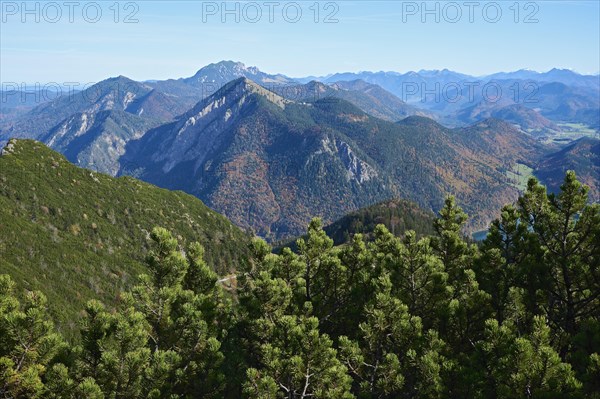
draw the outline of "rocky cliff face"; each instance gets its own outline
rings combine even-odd
[[[159,124],[157,120],[148,120],[121,110],[105,110],[97,112],[84,112],[74,114],[60,123],[39,139],[50,147],[62,153],[74,164],[112,175],[116,175],[120,167],[119,161],[121,156],[125,153],[125,146],[131,140],[139,138],[149,129]]]
[[[209,153],[221,145],[230,128],[235,125],[243,114],[243,110],[250,96],[256,94],[263,97],[275,105],[283,109],[288,101],[245,78],[241,78],[227,85],[216,94],[201,102],[187,112],[175,123],[168,128],[177,133],[162,144],[161,151],[156,151],[152,158],[152,162],[163,163],[162,171],[167,174],[180,162],[193,161],[196,166],[194,172],[206,159]]]
[[[170,121],[187,110],[195,103],[185,98],[159,92],[147,84],[131,80],[122,76],[102,81],[80,92],[66,93],[56,99],[39,105],[26,114],[2,127],[0,134],[0,143],[11,137],[37,139],[67,156],[70,161],[80,166],[115,175],[119,169],[119,160],[128,141],[139,137],[151,128]]]

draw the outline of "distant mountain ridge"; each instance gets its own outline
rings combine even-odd
[[[301,85],[274,86],[271,90],[293,101],[312,102],[327,98],[336,98],[343,99],[351,103],[370,115],[389,121],[398,121],[408,116],[417,115],[433,117],[433,115],[408,104],[398,98],[380,87],[360,80],[353,81],[343,81],[327,84],[316,81],[311,81],[305,84]]]
[[[542,82],[557,82],[569,85],[586,86],[590,84],[597,85],[599,84],[600,75],[590,75],[580,74],[574,71],[567,69],[554,68],[546,72],[539,72],[527,69],[522,69],[510,72],[500,72],[479,76],[452,71],[448,69],[436,70],[425,70],[401,72],[393,71],[378,71],[342,72],[334,73],[324,76],[312,76],[305,78],[296,78],[296,80],[306,83],[311,80],[315,80],[325,82],[333,82],[343,80],[351,80],[360,79],[369,82],[379,79],[400,79],[412,82],[418,81],[417,79],[425,80],[435,78],[439,82],[457,82],[467,80],[475,81],[480,80],[530,80]]]
[[[543,82],[557,82],[568,85],[581,86],[595,85],[597,88],[600,83],[600,77],[597,75],[582,75],[568,69],[554,68],[546,72],[540,72],[524,69],[512,72],[501,72],[485,76],[486,79],[491,80],[495,79],[502,80],[529,80]]]
[[[579,171],[577,178],[583,183],[590,187],[590,192],[589,194],[591,201],[600,202],[600,139],[596,138],[584,137],[569,144],[559,151],[545,157],[541,162],[535,175],[548,185],[551,192],[559,192],[562,181],[559,174],[563,174],[568,170],[574,170]]]
[[[504,105],[519,104],[539,113],[553,123],[560,122],[584,123],[595,129],[600,129],[600,76],[584,76],[571,71],[554,69],[545,73],[522,70],[514,72],[493,74],[486,77],[474,77],[445,69],[403,73],[389,72],[338,73],[311,80],[319,80],[333,88],[340,95],[372,115],[389,120],[397,120],[401,117],[419,115],[431,117],[449,126],[458,126],[475,122],[482,119],[463,118],[468,108],[475,107],[483,101],[481,88],[490,83],[500,86]],[[281,74],[268,74],[255,67],[248,67],[240,62],[222,61],[202,67],[192,76],[186,78],[139,82],[121,76],[105,80],[81,92],[41,104],[31,110],[31,100],[21,107],[15,101],[15,96],[10,96],[10,101],[3,102],[0,112],[0,144],[10,137],[39,138],[75,114],[112,110],[123,111],[147,119],[165,123],[185,112],[200,100],[212,94],[232,80],[245,77],[276,93],[299,84],[302,78],[293,79]],[[462,84],[477,84],[472,100]],[[534,87],[525,86],[534,78]],[[446,99],[458,95],[458,101]],[[461,88],[459,93],[454,92],[456,85]],[[354,93],[339,92],[341,88]],[[495,104],[488,101],[487,108]],[[433,89],[436,94],[426,94]]]
[[[381,87],[411,105],[434,113],[442,123],[453,125],[464,123],[459,116],[467,109],[487,100],[491,107],[499,100],[494,97],[498,94],[503,103],[519,104],[535,111],[554,122],[582,122],[597,129],[600,124],[600,75],[581,75],[569,70],[556,68],[544,73],[524,70],[506,73],[499,73],[481,77],[467,75],[445,69],[441,70],[400,73],[396,72],[373,72],[339,73],[316,79],[328,83],[343,81],[361,80]]]

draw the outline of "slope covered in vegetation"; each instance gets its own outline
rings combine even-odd
[[[164,228],[155,228],[150,236],[154,243],[147,259],[147,274],[139,278],[139,283],[123,295],[116,312],[108,312],[100,302],[90,301],[83,310],[84,320],[80,327],[81,344],[72,348],[56,333],[45,311],[45,297],[40,292],[18,293],[8,276],[0,276],[0,394],[6,397],[105,398],[418,398],[429,399],[452,398],[600,398],[600,204],[588,205],[588,189],[569,171],[558,195],[550,194],[534,179],[530,179],[525,193],[515,205],[506,205],[481,246],[467,244],[460,233],[467,217],[450,196],[433,223],[434,236],[419,238],[411,231],[399,239],[381,224],[375,228],[373,241],[367,243],[361,235],[355,235],[350,245],[335,247],[316,218],[310,225],[306,237],[298,241],[296,253],[286,249],[276,256],[265,242],[257,238],[250,244],[250,256],[238,273],[236,301],[223,293],[215,275],[202,259],[203,248],[197,244],[182,245]]]
[[[383,225],[394,235],[399,236],[407,231],[412,230],[419,236],[431,235],[434,234],[433,224],[434,216],[432,212],[423,210],[416,204],[409,201],[398,199],[393,199],[376,204],[350,213],[327,226],[324,229],[328,236],[333,239],[335,246],[350,241],[354,235],[361,234],[367,239],[374,238],[373,233],[377,225]]]
[[[75,326],[76,315],[88,299],[96,298],[113,305],[122,289],[131,286],[138,274],[145,270],[143,263],[148,244],[149,233],[154,225],[164,225],[183,242],[200,241],[206,249],[206,258],[217,272],[224,274],[237,268],[249,238],[224,217],[211,210],[195,197],[181,192],[171,192],[128,177],[116,178],[75,167],[61,155],[32,140],[11,140],[0,157],[0,272],[12,275],[19,288],[44,291],[49,298],[51,311],[58,320],[70,323],[69,330]]]

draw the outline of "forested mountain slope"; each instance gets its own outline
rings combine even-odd
[[[128,177],[117,178],[75,167],[62,156],[38,142],[27,140],[11,140],[0,157],[0,271],[12,275],[18,287],[30,290],[44,290],[51,302],[51,311],[67,330],[77,326],[77,313],[86,301],[92,298],[100,299],[111,305],[115,303],[121,290],[131,286],[139,273],[143,272],[149,233],[157,223],[166,226],[183,242],[199,241],[206,249],[206,258],[218,273],[225,274],[238,268],[246,250],[247,236],[224,217],[211,210],[195,197],[181,192],[171,192]]]

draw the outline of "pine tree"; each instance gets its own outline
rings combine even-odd
[[[0,275],[0,396],[7,398],[33,398],[42,397],[45,391],[43,379],[48,367],[51,366],[57,355],[68,346],[54,330],[54,326],[47,313],[46,304],[46,298],[41,292],[27,292],[21,304],[14,294],[14,284],[8,275]]]
[[[58,363],[47,371],[44,397],[51,399],[77,399],[81,398],[92,399],[104,399],[105,397],[101,389],[93,378],[87,376],[78,384],[71,376],[69,369],[62,364]]]
[[[287,314],[295,314],[305,299],[304,284],[304,263],[297,261],[296,256],[287,249],[282,257],[272,254],[270,246],[263,239],[255,238],[250,245],[250,257],[237,277],[238,287],[238,306],[234,306],[232,327],[224,343],[224,349],[226,357],[226,387],[227,397],[236,398],[242,396],[242,386],[246,380],[246,371],[251,367],[257,367],[261,364],[260,349],[265,335],[262,328],[264,319],[276,320]],[[278,388],[270,379],[262,379],[260,383],[260,395],[256,393],[257,397],[274,397],[276,393],[269,394],[271,388],[276,392]],[[280,261],[283,256],[288,261]]]
[[[149,392],[145,377],[150,364],[151,351],[147,346],[147,326],[143,315],[131,308],[126,308],[112,316],[111,325],[111,333],[107,341],[101,342],[102,352],[96,380],[107,398],[126,398],[143,396]]]
[[[334,320],[335,326],[330,332],[336,336],[345,335],[351,338],[357,338],[359,332],[356,327],[365,320],[364,312],[357,310],[363,308],[366,303],[370,303],[374,298],[377,286],[376,279],[378,272],[375,267],[375,262],[372,251],[368,248],[361,234],[357,234],[352,237],[350,244],[342,248],[338,255],[342,263],[346,269],[346,285],[339,308]]]
[[[76,388],[65,377],[56,381],[57,390],[61,386],[78,392],[84,390],[92,396],[100,391],[105,398],[132,398],[137,397],[162,398],[176,396],[181,397],[220,397],[223,377],[220,370],[223,357],[217,335],[221,334],[216,319],[222,310],[220,302],[221,297],[219,289],[216,285],[216,275],[210,271],[202,258],[204,249],[198,244],[191,244],[185,254],[179,249],[177,241],[165,229],[155,228],[151,234],[154,244],[148,258],[149,274],[140,276],[140,283],[124,294],[117,312],[111,314],[97,301],[88,302],[86,314],[81,330],[81,345],[75,349],[76,365],[75,380],[79,382]],[[63,375],[63,370],[56,370],[56,377]]]
[[[99,368],[102,361],[102,354],[106,347],[106,343],[113,332],[113,315],[107,312],[103,304],[97,301],[93,300],[87,303],[85,310],[86,317],[82,320],[80,329],[81,341],[81,345],[75,348],[77,355],[77,372],[81,377],[86,376],[95,379],[99,379]]]
[[[297,241],[297,245],[299,253],[305,265],[304,277],[305,283],[305,299],[308,303],[314,300],[325,302],[326,290],[331,288],[325,285],[325,280],[329,280],[327,275],[331,269],[335,269],[338,265],[331,265],[330,262],[335,262],[334,258],[330,256],[330,252],[333,246],[333,240],[329,238],[322,228],[321,220],[315,218],[310,222],[306,238],[302,238]]]
[[[350,260],[349,256],[366,256],[366,250],[361,242],[361,236],[355,237],[353,249],[360,252],[355,254],[333,247],[333,242],[324,231],[320,219],[313,219],[309,225],[306,237],[298,240],[297,244],[299,253],[298,260],[303,263],[305,302],[309,303],[314,311],[314,315],[320,320],[321,329],[330,334],[338,334],[351,322],[348,310],[353,309],[357,306],[362,307],[363,302],[358,301],[364,298],[365,291],[370,280],[369,270],[360,269],[364,264],[364,260],[355,259],[361,263],[347,263],[342,260]]]
[[[518,209],[512,205],[508,205],[502,208],[500,219],[495,220],[491,225],[488,234],[481,247],[481,254],[476,258],[475,265],[478,280],[481,284],[482,288],[491,295],[491,303],[494,310],[496,319],[501,323],[508,318],[516,322],[527,314],[515,314],[516,307],[527,306],[529,315],[538,314],[540,310],[537,306],[540,301],[538,297],[538,289],[544,285],[543,277],[545,268],[540,266],[540,252],[532,241],[526,223],[521,222]],[[523,324],[530,324],[532,319],[522,320]],[[514,301],[524,301],[523,305]]]
[[[423,332],[421,319],[410,314],[406,305],[392,295],[392,285],[387,275],[380,279],[380,289],[373,304],[367,306],[365,310],[367,320],[359,326],[361,336],[358,341],[353,341],[344,336],[340,338],[341,357],[353,376],[359,397],[370,398],[438,398],[443,391],[442,369],[448,365],[441,351],[444,345],[434,331]]]
[[[149,326],[148,334],[152,368],[149,370],[154,379],[163,376],[157,381],[163,381],[162,387],[154,389],[151,394],[161,398],[168,394],[175,394],[186,397],[218,397],[222,389],[223,376],[219,369],[224,357],[220,350],[221,345],[214,327],[216,314],[208,304],[218,296],[214,291],[220,289],[213,284],[217,281],[214,274],[207,270],[201,257],[204,250],[197,244],[192,244],[186,257],[178,247],[177,240],[164,228],[154,228],[151,237],[154,242],[154,248],[148,256],[149,275],[142,275],[139,279],[141,283],[133,288],[129,294],[125,296],[125,304],[141,314]]]
[[[586,381],[587,379],[586,393],[590,399],[595,399],[600,398],[600,354],[596,353],[592,353],[589,358],[588,366],[586,372]]]
[[[395,246],[397,250],[392,259],[388,257],[385,267],[390,276],[392,284],[392,293],[404,304],[408,306],[408,310],[411,315],[419,316],[426,324],[424,328],[428,329],[437,325],[437,321],[441,308],[445,306],[452,293],[452,288],[447,286],[447,275],[440,259],[435,256],[431,247],[429,237],[417,241],[414,231],[407,231],[404,239]]]
[[[532,332],[530,336],[519,336],[514,326],[510,322],[502,325],[492,318],[486,322],[485,339],[477,344],[477,362],[476,366],[483,376],[478,394],[482,398],[515,398],[561,397],[562,398],[575,397],[581,387],[581,383],[577,381],[570,365],[562,362],[558,354],[550,345],[550,330],[542,317],[536,316],[533,321]]]
[[[569,341],[579,330],[582,321],[589,317],[600,317],[600,204],[587,205],[589,188],[577,181],[574,171],[567,172],[560,194],[547,194],[545,188],[534,179],[530,179],[526,193],[519,201],[521,219],[526,222],[543,254],[543,261],[548,271],[549,279],[547,286],[543,287],[547,294],[548,301],[546,305],[549,320],[555,332],[564,331],[561,346],[561,356],[565,357],[570,345]]]
[[[318,318],[311,315],[316,306],[322,306],[321,312],[330,312],[337,298],[331,294],[337,292],[333,272],[339,271],[339,278],[344,278],[345,274],[339,259],[332,250],[332,241],[323,233],[319,220],[312,220],[307,238],[299,240],[298,247],[301,255],[297,256],[285,249],[281,255],[270,254],[270,248],[261,240],[254,240],[251,249],[252,256],[240,280],[240,303],[243,313],[237,329],[248,344],[245,348],[249,355],[245,363],[249,365],[243,392],[250,397],[266,397],[307,398],[312,397],[335,398],[350,397],[350,380],[345,368],[338,360],[331,339],[320,331]]]
[[[324,398],[352,398],[350,391],[351,380],[344,365],[337,358],[337,353],[330,338],[326,335],[319,332],[317,318],[304,316],[286,315],[273,320],[262,320],[266,325],[263,331],[268,331],[260,348],[260,367],[248,369],[247,374],[248,379],[244,385],[244,393],[251,398],[274,398],[305,399],[313,397]]]
[[[432,240],[432,245],[442,260],[445,270],[449,275],[449,281],[460,279],[462,270],[469,269],[471,266],[468,262],[473,251],[464,240],[461,230],[468,217],[456,203],[454,197],[451,196],[446,198],[444,206],[439,212],[439,216],[434,222],[434,228],[437,234]]]
[[[490,295],[481,289],[473,268],[473,261],[477,253],[477,247],[468,245],[461,232],[463,225],[467,219],[467,215],[457,206],[453,197],[448,197],[434,224],[437,235],[432,238],[432,246],[444,265],[444,270],[448,277],[448,284],[452,289],[451,299],[447,307],[443,312],[440,328],[441,337],[458,352],[465,352],[471,347],[472,343],[480,338],[483,331],[483,323],[491,315],[490,302]]]

